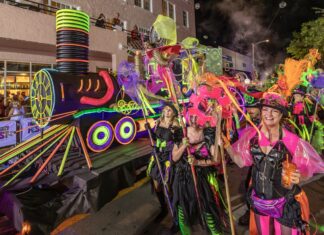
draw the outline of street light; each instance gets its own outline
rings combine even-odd
[[[255,46],[262,43],[267,43],[271,41],[269,39],[265,39],[267,40],[263,40],[255,43],[252,43],[252,71],[254,77],[255,67]]]

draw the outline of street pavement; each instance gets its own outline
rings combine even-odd
[[[162,221],[155,221],[160,211],[159,204],[155,196],[152,192],[151,187],[147,180],[143,180],[143,184],[138,184],[138,186],[132,189],[115,200],[105,205],[101,210],[70,226],[58,234],[69,235],[84,235],[103,235],[107,234],[120,235],[167,235],[172,234],[169,228],[172,226],[172,220],[170,216],[166,216]],[[229,178],[229,182],[231,198],[231,202],[235,219],[236,235],[243,235],[248,234],[248,227],[242,227],[237,224],[237,220],[241,215],[245,213],[246,209],[244,198],[244,182],[247,169],[241,169],[234,165],[228,166]],[[316,225],[324,225],[324,175],[318,175],[302,185],[308,197],[312,214],[311,218],[312,230],[313,232]],[[197,226],[191,235],[201,235],[206,234]],[[175,235],[181,235],[178,231]],[[317,234],[321,234],[318,230]]]

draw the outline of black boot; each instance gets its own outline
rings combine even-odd
[[[156,192],[157,197],[159,201],[161,207],[161,211],[157,217],[156,216],[155,222],[159,222],[168,214],[168,210],[167,205],[165,199],[164,193],[162,192]]]

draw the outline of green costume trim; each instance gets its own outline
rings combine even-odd
[[[171,166],[171,162],[168,160],[164,162],[165,165],[165,169],[164,182],[168,182],[169,180],[169,174]]]
[[[218,182],[216,178],[216,174],[214,173],[210,173],[208,176],[208,181],[211,186],[214,187],[214,188],[219,195],[219,197],[226,210],[226,214],[228,210],[227,208],[227,205],[225,203],[224,199],[223,199],[221,194],[220,191]]]
[[[217,226],[215,222],[215,220],[212,214],[208,213],[204,213],[205,220],[211,234],[214,235],[221,235],[221,233],[217,230]]]
[[[167,144],[166,140],[164,140],[162,141],[161,139],[157,138],[156,145],[157,149],[158,147],[161,152],[163,148],[166,148]]]
[[[154,156],[152,155],[150,159],[150,161],[147,168],[146,172],[147,176],[150,176],[151,171],[153,166],[154,160]]]
[[[184,216],[182,208],[179,205],[178,210],[178,221],[180,229],[182,235],[189,235],[191,234],[189,226],[185,224]]]

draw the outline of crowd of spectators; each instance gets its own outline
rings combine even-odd
[[[95,26],[103,28],[105,28],[113,30],[123,30],[123,25],[120,19],[120,15],[121,14],[117,13],[117,16],[111,19],[107,19],[103,13],[101,13],[97,19],[95,23]]]
[[[13,120],[18,121],[25,116],[29,109],[29,98],[30,97],[26,96],[25,92],[19,92],[19,91],[15,94],[8,91],[7,94],[6,99],[5,101],[4,95],[0,94],[0,121],[3,120]]]

